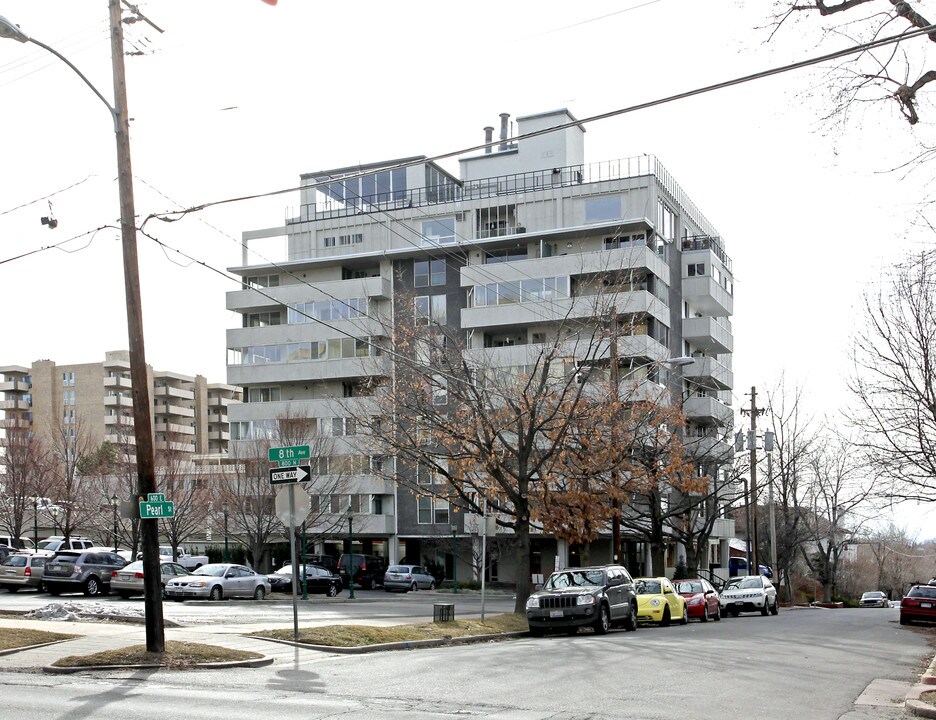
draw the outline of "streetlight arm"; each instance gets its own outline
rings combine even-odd
[[[19,27],[0,15],[0,38],[12,39],[22,43],[31,42],[54,55],[68,65],[106,106],[112,117],[115,133],[119,131],[117,111],[80,70],[70,61],[55,49],[23,33]]]

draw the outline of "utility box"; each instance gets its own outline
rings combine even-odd
[[[435,603],[433,606],[433,622],[439,623],[442,622],[451,622],[455,620],[455,607],[454,603]]]

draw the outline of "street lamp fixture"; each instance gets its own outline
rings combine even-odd
[[[354,571],[353,548],[353,512],[351,504],[349,503],[345,516],[348,521],[349,544],[348,555],[348,564],[349,592],[349,599],[355,599],[354,588]]]
[[[452,538],[452,558],[453,580],[453,593],[457,594],[458,590],[457,579],[457,557],[456,552],[457,524],[454,520],[451,524]]]
[[[222,503],[222,510],[224,526],[224,554],[223,561],[226,563],[230,562],[229,551],[228,519],[229,511],[229,506],[227,502]]]
[[[114,553],[117,553],[118,549],[118,508],[121,501],[115,493],[110,499],[112,507],[113,523],[113,535]]]

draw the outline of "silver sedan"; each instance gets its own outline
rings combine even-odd
[[[113,573],[111,580],[111,590],[121,597],[126,598],[144,593],[144,582],[143,561],[136,561]],[[163,590],[163,596],[165,596],[165,586],[172,579],[189,575],[190,571],[177,563],[171,562],[161,563],[161,583]]]
[[[261,601],[271,590],[270,584],[265,575],[261,575],[243,565],[221,563],[204,565],[189,575],[171,580],[166,584],[165,593],[166,597],[177,601],[196,598],[216,600],[231,597],[251,597]]]

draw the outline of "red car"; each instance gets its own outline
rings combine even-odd
[[[710,618],[716,621],[720,620],[720,609],[718,592],[714,588],[707,580],[700,578],[674,581],[676,592],[686,599],[689,618],[697,618],[706,623]]]
[[[911,588],[905,597],[901,600],[900,611],[900,625],[907,625],[917,620],[928,621],[936,621],[936,586],[930,585],[918,585]]]

